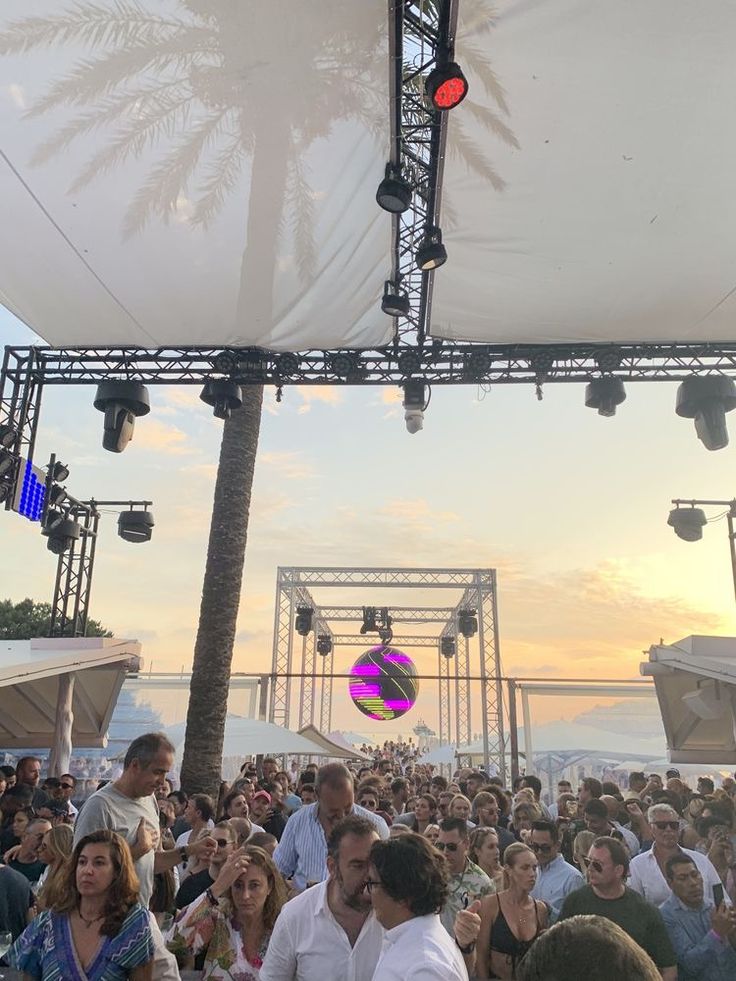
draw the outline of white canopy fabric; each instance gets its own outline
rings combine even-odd
[[[375,346],[389,341],[394,322],[380,310],[381,289],[390,269],[391,218],[376,205],[375,192],[388,158],[390,109],[387,0],[268,0],[200,0],[196,4],[179,0],[4,0],[0,8],[0,218],[0,302],[54,346],[257,346],[278,350]]]
[[[619,734],[614,737],[611,732],[596,727],[557,721],[533,727],[534,745],[534,754],[582,752],[614,758],[646,760],[662,757],[666,749],[664,740]],[[483,750],[482,740],[465,746],[459,747],[457,751],[458,755],[482,756]],[[522,727],[519,731],[519,745],[523,747],[524,731]]]
[[[469,78],[469,97],[449,115],[441,225],[449,259],[435,275],[431,333],[437,337],[501,343],[733,340],[736,315],[736,199],[732,187],[736,132],[728,123],[736,80],[733,40],[736,35],[736,6],[729,0],[695,4],[682,0],[460,0],[456,58]]]
[[[671,645],[655,645],[649,649],[649,660],[640,665],[641,674],[653,677],[667,740],[668,756],[673,763],[707,763],[732,767],[736,762],[736,637],[690,636]]]
[[[332,757],[344,759],[356,756],[355,751],[351,753],[332,743],[315,730],[320,738],[319,742],[314,740],[307,735],[288,730],[269,722],[232,715],[227,715],[222,754],[223,758],[265,754],[273,755],[292,754]],[[166,729],[166,734],[176,748],[177,765],[181,763],[187,723],[182,722]]]
[[[72,674],[74,680],[71,705],[73,718],[70,732],[72,745],[104,748],[110,719],[127,672],[140,668],[140,645],[135,641],[101,638],[75,638],[4,642],[0,646],[0,748],[5,750],[53,748],[58,731],[58,703],[61,679]]]
[[[372,763],[372,758],[360,752],[342,739],[334,737],[332,733],[324,736],[315,726],[310,724],[299,730],[298,733],[324,749],[324,754],[337,759],[354,759]]]

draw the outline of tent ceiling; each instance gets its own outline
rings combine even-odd
[[[438,337],[500,343],[732,340],[735,332],[736,198],[733,193],[734,127],[727,125],[736,76],[732,47],[736,29],[736,5],[726,0],[696,6],[683,0],[533,0],[529,2],[460,0],[456,58],[470,78],[469,98],[449,116],[443,191],[442,225],[449,258],[434,282],[432,334]]]
[[[60,676],[74,672],[75,678],[72,708],[73,714],[72,745],[104,748],[110,719],[126,674],[130,668],[139,666],[140,646],[135,642],[113,640],[106,642],[103,650],[66,648],[63,652],[49,650],[49,657],[42,659],[38,654],[24,663],[14,663],[0,667],[0,747],[6,750],[50,748],[53,744]]]
[[[0,301],[48,342],[57,346],[182,346],[257,345],[277,350],[375,346],[389,341],[393,322],[380,311],[381,288],[390,268],[391,222],[374,200],[389,148],[389,72],[387,0],[304,0],[237,0],[99,0],[83,6],[71,0],[4,0],[0,14],[0,201]]]

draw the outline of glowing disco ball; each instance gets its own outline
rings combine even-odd
[[[373,719],[387,721],[401,717],[414,706],[418,692],[418,682],[415,665],[406,654],[389,646],[379,645],[372,648],[359,657],[350,670],[349,692],[353,702],[362,713]]]

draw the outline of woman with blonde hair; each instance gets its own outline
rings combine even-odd
[[[258,847],[246,846],[232,853],[225,862],[212,886],[180,912],[166,938],[168,949],[178,957],[205,953],[202,979],[231,979],[235,977],[257,981],[275,922],[287,898],[286,886],[270,855]]]
[[[506,848],[504,855],[504,869],[507,887],[504,891],[483,898],[480,911],[481,923],[477,944],[476,963],[476,974],[479,979],[497,978],[504,979],[516,979],[518,964],[536,939],[548,927],[548,913],[546,904],[532,898],[530,894],[536,882],[538,862],[534,852],[525,844],[515,843]]]
[[[66,875],[65,864],[73,852],[73,829],[67,825],[59,825],[52,828],[44,834],[39,851],[39,860],[46,862],[46,867],[36,887],[37,907],[39,911],[53,907]]]
[[[592,844],[596,837],[591,831],[583,830],[576,835],[573,844],[573,860],[587,880],[588,863],[589,865],[588,853]]]
[[[115,832],[101,829],[80,839],[69,860],[64,863],[64,872],[53,897],[53,905],[41,912],[17,940],[8,955],[8,963],[26,978],[35,981],[151,981],[154,947],[148,911],[138,902],[139,884],[127,842]]]
[[[482,869],[495,885],[497,893],[505,888],[504,872],[500,859],[500,849],[498,831],[493,827],[477,827],[471,831],[469,838],[470,844],[468,858]]]

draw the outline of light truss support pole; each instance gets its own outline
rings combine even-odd
[[[456,717],[455,721],[457,748],[470,743],[470,725],[471,721],[470,710],[469,674],[469,640],[458,633],[456,645],[455,672],[455,709]]]
[[[288,728],[291,687],[290,675],[292,666],[294,589],[290,586],[284,586],[281,580],[281,568],[277,574],[272,670],[273,677],[271,686],[269,718],[271,722]]]
[[[314,643],[315,635],[313,631],[310,634],[302,637],[301,663],[302,681],[299,691],[299,701],[298,728],[300,729],[311,721],[309,715],[312,710],[314,685],[313,673],[314,669]]]
[[[320,712],[320,722],[319,727],[321,732],[325,735],[331,731],[332,697],[333,697],[334,647],[328,656],[323,657]]]
[[[86,635],[99,520],[99,514],[93,507],[74,514],[75,519],[82,523],[80,538],[72,542],[68,550],[59,555],[52,604],[49,637],[82,637]]]
[[[27,349],[24,357],[19,358],[14,349],[6,348],[0,380],[0,424],[8,425],[14,434],[13,441],[5,450],[13,459],[13,467],[0,477],[0,488],[4,490],[4,506],[6,510],[11,509],[17,480],[20,478],[20,458],[33,461],[43,387],[37,376],[36,369],[37,356],[34,348]]]
[[[484,764],[487,768],[492,761],[499,767],[499,774],[505,782],[506,768],[503,711],[502,671],[498,630],[497,597],[497,585],[495,569],[477,573],[478,634],[480,655],[481,695]]]

